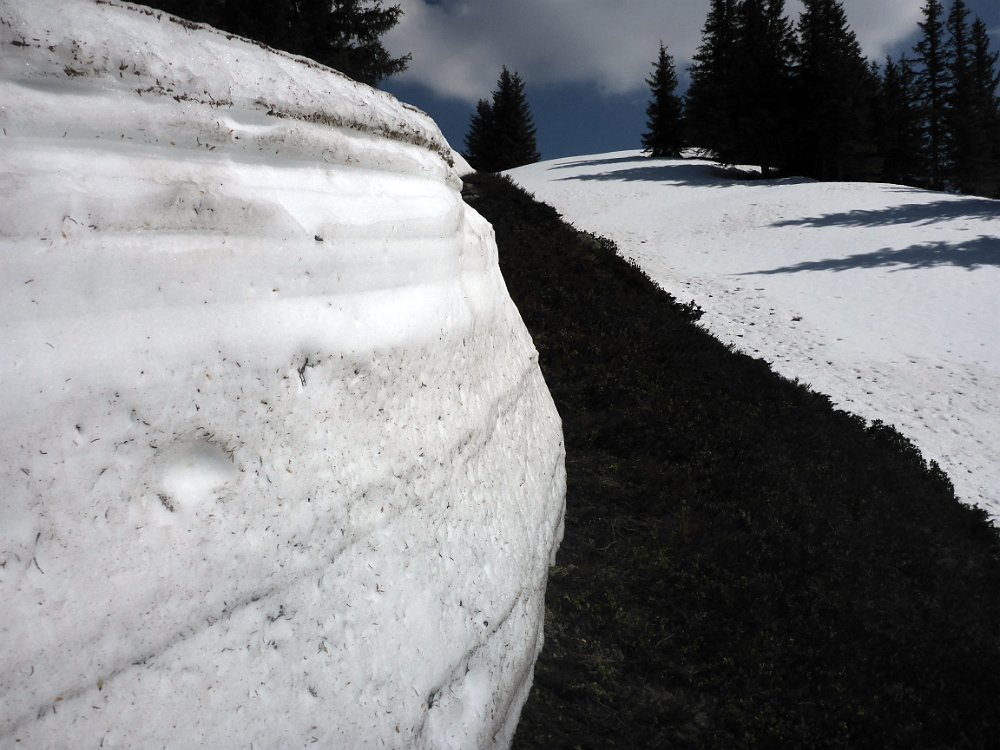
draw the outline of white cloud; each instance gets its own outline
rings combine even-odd
[[[868,0],[846,0],[844,4],[851,27],[855,32],[866,56],[881,62],[890,51],[901,41],[917,31],[917,25],[921,18],[921,8],[924,4],[923,0],[882,0],[875,2]],[[795,7],[795,17],[799,16],[799,8]]]
[[[633,0],[625,10],[620,4],[597,0],[448,0],[429,6],[422,0],[400,0],[405,14],[399,25],[386,37],[387,46],[395,53],[410,51],[414,55],[407,77],[446,95],[474,102],[494,88],[499,69],[504,64],[520,72],[530,84],[594,81],[608,91],[619,92],[642,86],[662,37],[671,47],[671,51],[680,57],[689,56],[696,46],[703,18],[701,13],[692,13],[686,0]]]
[[[517,70],[532,85],[593,81],[604,91],[620,93],[643,88],[661,39],[667,44],[680,69],[686,66],[700,42],[701,30],[709,4],[708,0],[633,0],[623,3],[600,0],[442,0],[430,5],[424,0],[396,0],[406,12],[398,26],[385,37],[387,47],[395,54],[410,52],[414,56],[404,79],[424,84],[439,94],[473,102],[493,89],[501,65]],[[848,17],[867,55],[880,60],[894,43],[914,32],[923,0],[846,0]],[[802,5],[795,0],[788,3],[789,16],[796,20]]]

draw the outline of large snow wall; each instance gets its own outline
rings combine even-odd
[[[488,747],[509,745],[540,646],[546,572],[561,535],[565,481],[561,425],[538,368],[535,350],[501,278],[490,225],[464,204],[448,145],[428,116],[318,65],[138,6],[104,0],[0,0],[0,348],[0,640],[0,747],[50,747]]]

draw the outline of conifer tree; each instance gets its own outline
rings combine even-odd
[[[968,22],[969,11],[964,0],[954,0],[946,21],[946,38],[944,48],[944,59],[947,83],[945,117],[946,183],[963,191],[969,191],[974,181],[983,144],[973,110],[971,73],[972,55],[970,34]]]
[[[480,171],[498,172],[538,161],[540,156],[536,148],[536,131],[524,91],[524,83],[518,73],[509,71],[504,65],[497,83],[497,90],[493,92],[491,104],[482,99],[470,122],[470,130],[466,139],[467,152],[464,156],[474,168]]]
[[[710,6],[702,32],[702,40],[689,69],[691,80],[686,96],[684,106],[687,142],[695,146],[717,151],[727,140],[735,128],[735,114],[731,94],[733,57],[736,35],[736,0],[710,0]]]
[[[989,33],[985,24],[980,18],[976,18],[973,24],[971,32],[972,62],[970,67],[973,93],[973,98],[977,106],[984,110],[997,109],[1000,104],[997,93],[998,86],[1000,86],[1000,71],[997,66],[1000,59],[1000,52],[990,50],[990,40]]]
[[[947,163],[947,145],[946,140],[947,126],[946,115],[948,84],[948,74],[945,63],[944,43],[943,8],[939,0],[927,0],[922,10],[924,20],[918,24],[923,36],[914,48],[918,66],[917,81],[924,135],[922,151],[926,162],[928,185],[935,189],[942,189],[945,183]]]
[[[733,60],[729,74],[729,90],[735,113],[735,128],[728,142],[723,141],[718,151],[722,160],[731,163],[760,164],[762,176],[768,176],[771,169],[783,167],[787,160],[792,118],[790,107],[791,59],[794,43],[791,25],[784,13],[784,0],[743,0],[736,8],[736,37],[733,52]]]
[[[981,137],[971,191],[985,196],[1000,198],[1000,99],[996,93],[1000,82],[1000,71],[997,66],[1000,53],[991,50],[989,34],[983,21],[977,17],[971,29],[970,97],[971,101],[971,116],[975,122],[975,131]]]
[[[795,54],[795,117],[797,122],[793,168],[803,174],[821,179],[862,179],[873,176],[878,170],[872,110],[877,87],[872,71],[863,56],[855,35],[848,24],[842,4],[839,0],[804,0],[805,8],[798,25],[798,41]]]
[[[989,33],[985,24],[980,18],[976,18],[973,24],[971,32],[972,62],[970,67],[973,93],[973,98],[977,106],[983,110],[996,110],[1000,104],[997,93],[998,86],[1000,86],[1000,71],[997,66],[1000,59],[1000,52],[990,50],[990,40]]]
[[[898,60],[887,57],[881,84],[880,106],[878,110],[878,150],[883,160],[882,179],[892,183],[914,185],[919,183],[924,172],[921,156],[922,152],[922,127],[914,73],[907,58],[900,56]]]
[[[701,42],[690,69],[691,81],[684,108],[687,142],[707,149],[723,162],[760,164],[764,176],[773,168],[788,168],[824,179],[870,179],[878,175],[890,181],[988,195],[1000,195],[1000,112],[998,54],[990,49],[988,29],[979,18],[970,27],[967,0],[954,0],[947,15],[941,0],[924,0],[919,39],[912,58],[887,59],[883,76],[875,65],[867,62],[846,18],[842,0],[805,0],[795,37],[784,14],[784,0],[711,0]]]
[[[313,18],[320,24],[318,32],[314,31],[311,38],[316,60],[345,74],[358,81],[374,86],[387,77],[404,71],[410,59],[409,55],[393,58],[381,43],[381,37],[399,23],[402,10],[399,5],[381,7],[381,0],[335,0],[330,8],[330,0],[310,0],[316,7]],[[306,4],[300,0],[300,6]]]
[[[964,0],[955,0],[946,22],[947,38],[945,48],[945,58],[949,84],[946,111],[948,170],[948,184],[962,192],[989,195],[997,193],[997,146],[1000,135],[996,116],[995,97],[986,92],[995,92],[995,57],[990,61],[988,34],[979,18],[971,30],[968,23],[969,12]]]
[[[645,81],[650,86],[652,97],[646,109],[647,119],[647,131],[642,136],[642,146],[654,157],[678,157],[683,145],[682,105],[681,100],[676,94],[677,78],[673,60],[661,40],[657,60],[651,77]]]
[[[493,152],[494,145],[492,135],[494,130],[493,109],[489,100],[479,99],[475,113],[471,117],[469,130],[465,138],[465,150],[464,155],[471,166],[482,171],[491,171],[485,168],[492,166],[496,161],[496,156]]]
[[[524,91],[524,83],[518,73],[512,73],[504,66],[498,80],[498,88],[493,97],[494,136],[497,144],[498,171],[539,161],[540,156],[536,149],[536,131]]]

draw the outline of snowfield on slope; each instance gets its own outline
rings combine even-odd
[[[538,367],[536,351],[500,276],[492,227],[463,203],[451,149],[427,115],[310,62],[126,3],[86,0],[0,0],[0,385],[0,482],[0,747],[35,747],[506,747],[512,737],[541,643],[546,575],[562,530],[565,478],[561,424]]]
[[[609,237],[658,284],[684,302],[693,301],[706,312],[700,323],[724,343],[770,362],[774,370],[830,396],[835,405],[869,419],[893,424],[948,473],[960,498],[1000,518],[1000,291],[1000,201],[945,194],[886,184],[812,182],[804,179],[742,180],[724,176],[712,162],[696,159],[651,159],[636,151],[552,160],[510,171],[510,177],[541,200],[552,205],[578,228]]]

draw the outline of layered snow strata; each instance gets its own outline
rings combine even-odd
[[[565,480],[560,422],[537,365],[537,355],[500,275],[491,227],[462,202],[448,144],[428,116],[317,65],[138,6],[102,0],[0,0],[0,278],[1,361],[0,534],[0,747],[210,747],[489,747],[509,744],[540,645],[546,571],[561,535]]]

